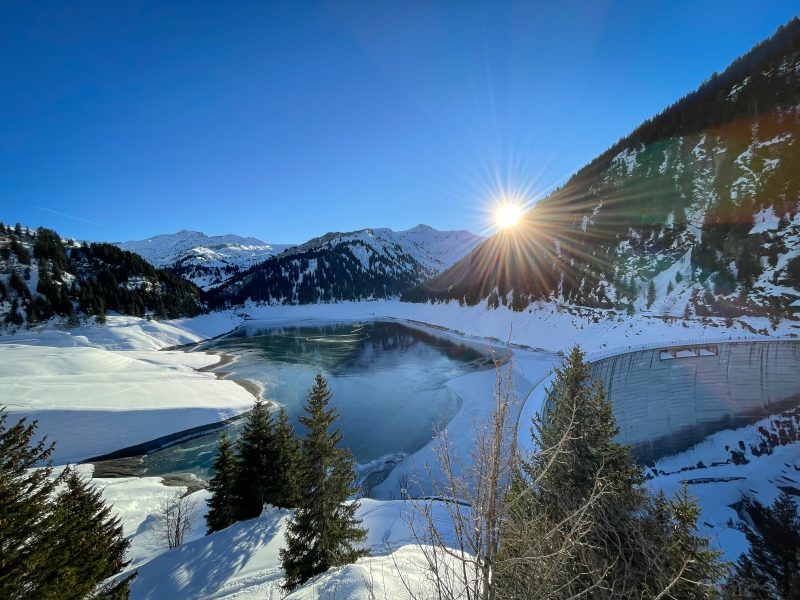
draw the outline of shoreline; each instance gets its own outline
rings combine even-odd
[[[213,372],[218,380],[226,380],[230,372],[226,371],[217,371],[217,369],[224,367],[232,363],[236,360],[236,356],[223,352],[216,352],[207,348],[204,352],[209,355],[215,355],[220,357],[220,360],[216,363],[195,369],[199,372]],[[256,400],[263,400],[263,388],[256,382],[249,379],[229,379],[243,388],[249,393],[254,396]],[[203,343],[205,343],[210,340],[204,340],[195,344],[185,345],[184,348]]]

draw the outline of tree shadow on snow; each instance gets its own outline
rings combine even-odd
[[[270,543],[279,532],[279,522],[286,512],[273,509],[271,513],[255,519],[235,524],[224,530],[191,542],[162,554],[139,568],[138,575],[131,585],[131,600],[152,600],[182,598],[200,598],[214,593],[227,581],[241,571],[260,548]]]

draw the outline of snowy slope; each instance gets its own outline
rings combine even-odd
[[[414,293],[414,299],[442,298],[460,300],[466,304],[509,302],[520,310],[543,298],[586,307],[613,308],[623,313],[650,312],[663,315],[766,316],[775,320],[800,316],[800,120],[800,21],[793,20],[772,37],[732,63],[730,67],[634,130],[580,170],[565,185],[536,204],[515,228],[494,236],[473,253]]]
[[[79,461],[145,442],[186,429],[215,423],[249,410],[254,400],[253,396],[233,381],[217,379],[215,374],[197,370],[220,360],[218,356],[177,351],[160,351],[169,346],[194,342],[199,338],[168,324],[121,316],[109,316],[106,326],[89,325],[63,330],[53,328],[0,336],[0,397],[12,420],[26,416],[39,421],[39,432],[57,443],[53,458],[56,464]]]
[[[485,238],[464,230],[442,231],[423,224],[420,224],[407,230],[397,231],[386,228],[365,229],[346,233],[330,233],[285,251],[284,256],[296,254],[323,247],[333,248],[343,244],[363,244],[373,252],[398,259],[405,255],[417,262],[427,271],[433,274],[443,271],[462,258]]]
[[[397,232],[389,229],[367,229],[346,233],[332,232],[289,249],[242,274],[234,277],[217,289],[216,305],[241,304],[249,299],[269,303],[309,303],[396,297],[447,268],[473,249],[484,239],[467,231],[440,231],[424,225],[419,225],[411,229]]]
[[[271,244],[255,238],[232,235],[209,236],[201,232],[182,230],[174,234],[164,234],[138,241],[130,241],[116,244],[121,248],[138,254],[157,267],[174,268],[201,288],[217,285],[236,273],[281,252],[291,246],[286,244]]]

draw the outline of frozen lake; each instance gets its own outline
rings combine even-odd
[[[431,440],[436,429],[446,424],[460,410],[461,398],[446,385],[454,378],[494,366],[487,347],[460,342],[419,329],[392,322],[367,322],[308,326],[268,327],[253,325],[242,327],[221,338],[198,344],[192,351],[215,351],[231,356],[234,362],[218,368],[232,379],[249,379],[262,385],[264,399],[285,408],[301,434],[304,430],[297,421],[316,373],[321,372],[327,378],[340,417],[338,424],[344,435],[343,444],[349,447],[360,464],[381,463],[385,457],[414,453]],[[154,452],[145,457],[143,466],[147,475],[189,472],[205,478],[216,453],[219,431]],[[224,427],[229,434],[236,435],[241,422]]]

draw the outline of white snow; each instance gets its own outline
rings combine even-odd
[[[767,231],[777,230],[779,225],[780,219],[775,213],[771,206],[755,213],[754,218],[754,225],[749,233],[752,234],[761,233]]]
[[[519,421],[523,446],[531,444],[526,432],[532,414],[540,410],[558,353],[576,342],[595,357],[647,345],[663,346],[694,341],[769,337],[750,333],[749,327],[780,337],[796,334],[792,323],[784,322],[772,332],[766,319],[743,319],[726,328],[722,319],[680,321],[640,314],[623,318],[612,312],[537,304],[522,312],[483,306],[461,307],[457,303],[423,304],[378,301],[295,306],[246,305],[238,309],[169,322],[154,322],[112,315],[107,326],[60,330],[53,327],[0,337],[0,394],[16,400],[11,413],[47,416],[42,425],[66,450],[58,457],[61,462],[96,454],[99,438],[104,452],[152,438],[184,428],[197,410],[211,421],[250,407],[253,398],[237,385],[194,370],[217,359],[212,356],[159,349],[222,334],[243,323],[257,320],[267,324],[295,324],[374,319],[399,319],[417,326],[447,328],[437,333],[462,339],[477,338],[503,349],[505,338],[512,342],[516,368],[514,378],[521,407]],[[259,519],[237,524],[211,536],[202,536],[202,522],[195,524],[188,543],[168,552],[152,547],[153,512],[167,490],[157,478],[94,480],[123,519],[126,534],[133,540],[130,556],[140,573],[132,585],[132,598],[282,598],[279,555],[288,514],[268,507]],[[374,556],[322,575],[296,591],[290,598],[369,598],[371,589],[377,598],[408,598],[404,582],[425,588],[424,558],[405,525],[405,502],[397,500],[363,500],[359,512],[369,530],[368,544]],[[704,528],[731,558],[742,550],[741,534],[726,525],[733,511],[727,506],[746,485],[760,486],[763,479],[778,476],[783,464],[797,462],[796,448],[789,446],[752,462],[742,483],[691,483],[691,491],[700,498]],[[447,425],[448,437],[461,457],[468,455],[474,423],[487,417],[496,373],[486,370],[451,380],[448,386],[462,398],[462,409]],[[422,466],[435,464],[433,443],[403,461],[374,492],[381,499],[397,497],[403,474],[420,474]],[[710,452],[699,447],[678,458],[664,459],[657,466],[666,472],[676,465],[689,466]],[[672,492],[688,475],[681,473],[658,476],[648,484]],[[656,280],[660,294],[680,266]],[[93,421],[95,411],[106,414],[102,432]],[[721,466],[715,476],[724,476],[731,467]],[[202,501],[208,493],[196,492],[195,498]]]
[[[208,491],[197,491],[189,497],[199,510],[182,546],[168,551],[156,534],[156,514],[163,499],[186,493],[186,487],[166,487],[158,477],[139,478],[95,478],[91,481],[101,492],[122,522],[124,535],[132,542],[126,557],[131,562],[127,570],[137,570],[138,574],[131,585],[131,599],[218,598],[243,599],[284,598],[280,588],[283,578],[279,552],[283,547],[290,512],[267,506],[259,518],[238,523],[206,537],[204,517]],[[356,514],[369,533],[364,545],[372,555],[344,568],[333,569],[310,581],[287,597],[292,599],[341,598],[409,599],[406,584],[414,591],[430,591],[425,570],[425,560],[407,523],[415,507],[409,501],[382,501],[363,499]],[[434,517],[440,523],[446,540],[453,540],[443,502],[433,502]],[[92,466],[82,465],[76,468],[85,477],[91,476]]]
[[[279,253],[292,245],[285,244],[271,244],[255,238],[232,235],[208,236],[201,232],[183,230],[173,234],[162,234],[144,240],[123,242],[116,244],[121,248],[138,254],[157,267],[171,266],[185,258],[193,258],[199,261],[217,261],[223,264],[235,264],[244,267],[260,262],[269,256]]]
[[[248,410],[252,405],[254,397],[233,381],[220,380],[212,373],[197,372],[198,368],[217,363],[219,356],[159,350],[177,343],[187,343],[201,339],[169,325],[129,317],[109,316],[107,326],[85,326],[70,330],[48,329],[0,336],[0,396],[12,419],[27,416],[39,420],[39,432],[57,442],[54,460],[57,464],[79,461],[194,427],[214,423]]]
[[[660,474],[649,481],[647,485],[652,489],[661,489],[668,495],[674,494],[686,482],[692,495],[697,499],[701,512],[698,524],[701,532],[712,539],[715,546],[723,551],[725,560],[734,560],[748,548],[745,536],[735,526],[739,521],[739,516],[732,506],[748,495],[765,505],[771,505],[779,495],[779,485],[797,487],[798,477],[796,466],[800,460],[800,443],[796,442],[774,448],[772,453],[759,456],[747,455],[748,463],[739,465],[733,463],[725,446],[738,450],[738,441],[744,441],[746,445],[760,441],[757,431],[759,427],[768,426],[771,416],[752,425],[736,429],[723,430],[708,437],[691,449],[673,456],[663,458],[656,462],[655,469],[666,474]],[[701,461],[704,466],[696,467]]]

